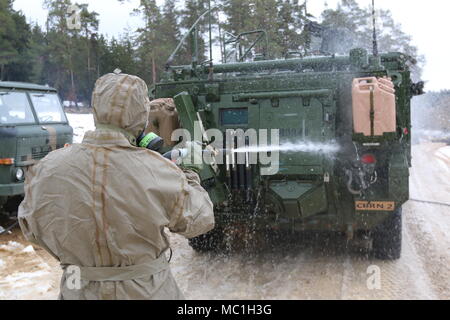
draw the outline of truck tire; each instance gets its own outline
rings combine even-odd
[[[221,249],[223,242],[223,238],[222,234],[219,230],[215,229],[209,233],[190,239],[189,240],[189,245],[196,251],[202,253],[211,251],[215,251]]]
[[[373,253],[375,258],[383,260],[396,260],[401,257],[402,239],[402,209],[398,208],[391,216],[379,226],[375,230],[373,234]]]
[[[0,206],[0,214],[6,215],[7,216],[11,218],[17,218],[18,210],[19,207],[24,198],[23,195],[17,195],[19,196],[14,196],[6,198],[6,201],[1,205]]]

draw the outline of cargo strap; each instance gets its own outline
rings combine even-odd
[[[166,270],[170,267],[164,252],[159,258],[142,264],[123,267],[79,267],[81,272],[81,280],[98,282],[113,281],[124,281],[133,280],[146,277],[149,277],[153,275]],[[65,272],[67,266],[63,268]]]
[[[375,108],[374,103],[375,105],[374,98],[374,89],[372,86],[370,89],[370,114],[371,136],[373,137],[375,134]]]

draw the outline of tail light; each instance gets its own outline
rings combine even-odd
[[[361,158],[361,162],[365,164],[375,164],[377,160],[376,161],[376,157],[372,154],[364,154]]]
[[[14,163],[14,158],[3,158],[5,159],[0,159],[0,165],[13,165]]]

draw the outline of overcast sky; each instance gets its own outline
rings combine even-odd
[[[450,89],[450,82],[446,79],[450,78],[450,65],[449,61],[450,41],[449,37],[444,35],[450,30],[450,0],[429,0],[425,1],[413,0],[376,0],[376,6],[385,9],[390,9],[395,20],[401,24],[404,31],[413,36],[413,42],[419,49],[420,53],[425,55],[427,61],[422,79],[427,81],[427,90]],[[139,17],[130,17],[130,13],[137,5],[140,0],[130,0],[122,4],[115,0],[80,0],[81,3],[88,3],[90,9],[99,13],[100,25],[100,32],[112,36],[117,36],[126,28],[135,29],[139,24]],[[29,22],[36,22],[44,26],[46,18],[46,12],[42,7],[43,0],[15,0],[14,9],[23,11]],[[339,0],[308,0],[309,12],[318,17],[327,2],[329,7],[335,7]],[[372,0],[356,0],[363,6],[369,5]],[[159,4],[164,0],[158,0]]]

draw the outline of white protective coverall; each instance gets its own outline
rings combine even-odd
[[[61,262],[64,272],[61,282],[60,299],[183,299],[182,295],[171,273],[165,252],[170,246],[164,231],[165,227],[190,239],[214,228],[213,206],[207,193],[201,186],[198,175],[191,171],[184,171],[155,152],[132,145],[145,128],[148,116],[148,90],[146,84],[138,77],[121,74],[108,74],[98,80],[93,95],[94,114],[97,130],[86,134],[83,142],[51,153],[30,170],[26,180],[24,200],[19,209],[19,222],[26,239],[40,245]],[[81,272],[80,289],[76,285],[76,269]]]

